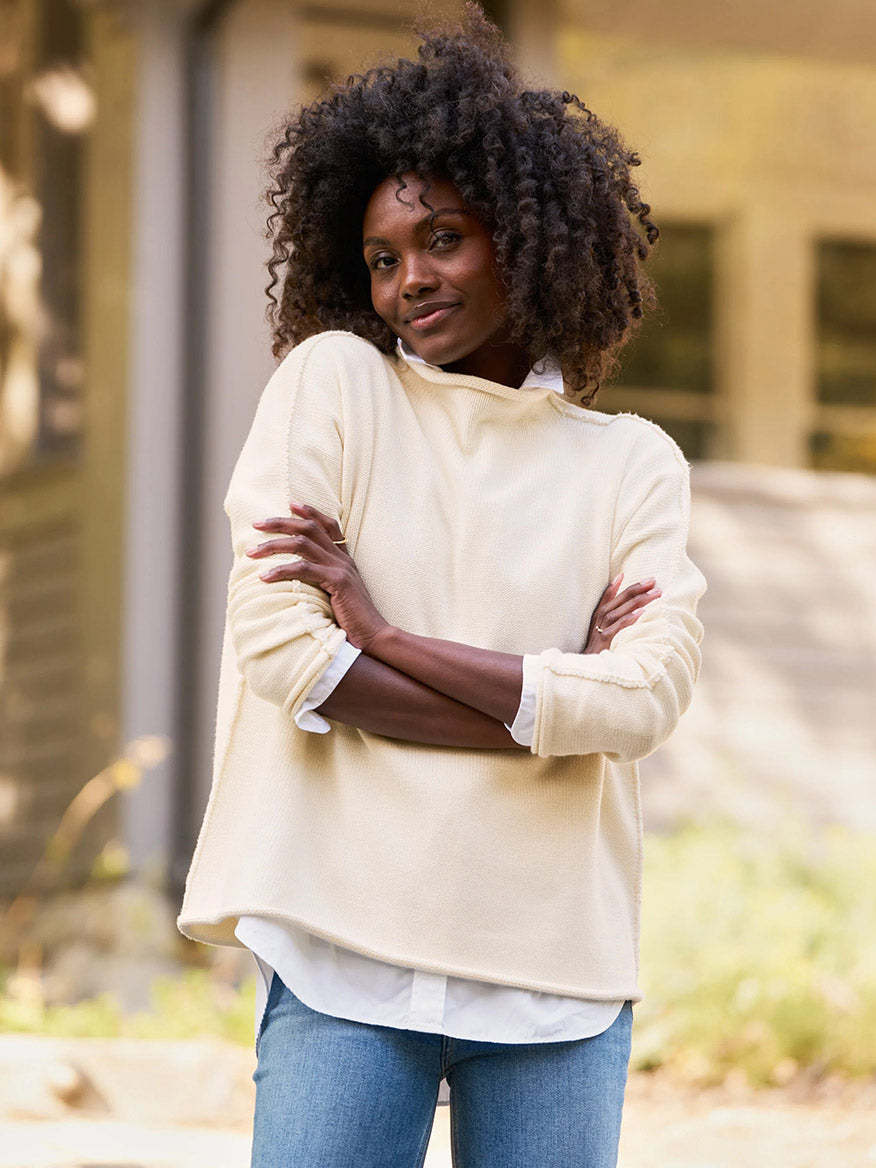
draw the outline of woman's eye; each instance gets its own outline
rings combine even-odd
[[[437,231],[433,234],[430,245],[434,248],[443,248],[451,246],[457,242],[461,237],[458,232],[447,230]]]
[[[380,270],[384,270],[395,263],[395,258],[387,254],[379,254],[372,257],[369,263],[370,268],[375,271]]]

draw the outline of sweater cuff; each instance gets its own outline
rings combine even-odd
[[[294,717],[294,721],[300,729],[310,732],[324,734],[330,730],[330,723],[326,718],[314,712],[331,694],[359,656],[361,651],[353,647],[345,638],[322,674],[312,687],[306,700],[302,703]]]

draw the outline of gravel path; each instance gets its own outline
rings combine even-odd
[[[695,1093],[650,1076],[633,1076],[629,1087],[619,1168],[874,1168],[876,1164],[876,1084],[848,1087],[826,1084],[819,1093],[797,1090],[753,1092],[746,1089]]]
[[[649,1076],[634,1076],[629,1088],[619,1168],[873,1168],[876,1163],[876,1086],[822,1092],[821,1097],[795,1101],[793,1091],[756,1093],[724,1090],[697,1094]],[[0,1122],[0,1168],[249,1168],[249,1138],[248,1131],[81,1118],[68,1120]],[[440,1108],[425,1168],[450,1168],[448,1108]]]

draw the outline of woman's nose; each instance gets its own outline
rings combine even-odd
[[[409,256],[402,261],[402,294],[408,298],[415,298],[433,290],[437,285],[437,281],[426,257],[421,254],[414,254]]]

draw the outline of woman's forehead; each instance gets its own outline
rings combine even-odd
[[[379,230],[379,225],[386,223],[409,227],[422,221],[428,221],[435,213],[444,211],[469,212],[467,204],[453,182],[443,177],[421,177],[415,174],[405,174],[400,177],[390,176],[379,183],[371,195],[363,217],[363,233],[366,237]]]

